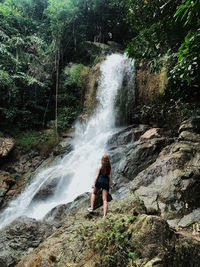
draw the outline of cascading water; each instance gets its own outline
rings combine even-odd
[[[43,170],[33,178],[33,182],[13,201],[9,205],[2,213],[0,216],[0,226],[1,228],[8,224],[19,216],[24,215],[38,219],[42,219],[46,213],[56,206],[63,203],[67,203],[71,201],[76,197],[84,192],[91,191],[91,185],[93,181],[102,156],[102,155],[106,153],[106,143],[115,130],[115,123],[114,100],[118,90],[122,86],[124,75],[128,73],[133,80],[134,70],[134,62],[130,61],[125,55],[114,54],[107,57],[107,58],[101,65],[101,77],[100,75],[97,97],[99,103],[94,115],[90,118],[86,124],[77,123],[75,127],[74,149],[55,165]],[[33,201],[34,197],[45,183],[51,180],[53,178],[58,180],[57,186],[53,196],[45,201]]]

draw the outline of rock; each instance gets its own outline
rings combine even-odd
[[[162,219],[156,216],[140,215],[131,227],[132,235],[133,246],[139,258],[147,260],[147,264],[142,266],[155,266],[154,262],[158,263],[158,266],[168,266],[172,267],[181,266],[198,266],[198,262],[200,258],[200,243],[196,241],[189,238],[183,237],[181,235],[177,235],[171,230],[166,222]],[[192,250],[195,249],[195,252]]]
[[[0,188],[0,197],[6,196],[4,195],[7,193],[7,189],[5,188]]]
[[[73,140],[70,138],[65,138],[59,143],[61,146],[61,147],[65,148],[69,146],[69,145],[72,146],[71,141]]]
[[[16,154],[15,156],[16,158],[11,161],[8,162],[3,165],[3,169],[10,172],[11,173],[17,173],[18,175],[22,175],[28,172],[32,172],[36,170],[41,164],[44,160],[44,158],[43,157],[38,155],[38,152],[35,152],[31,150],[32,151],[25,152],[23,153],[23,151],[14,151],[12,152]],[[21,154],[22,152],[23,154]]]
[[[114,201],[117,205],[112,203],[115,214],[109,214],[106,220],[96,220],[84,217],[82,213],[67,217],[65,223],[52,235],[37,248],[32,251],[20,261],[17,267],[22,267],[26,266],[39,267],[45,266],[46,267],[55,266],[55,261],[57,266],[94,266],[98,263],[102,266],[110,266],[108,262],[109,255],[113,255],[112,262],[112,266],[162,266],[168,266],[172,267],[183,266],[191,266],[198,267],[200,256],[200,243],[193,239],[175,233],[169,226],[165,220],[157,216],[151,216],[144,214],[140,214],[136,217],[132,217],[130,212],[134,207],[130,204],[127,215],[124,213],[120,213],[127,201],[124,200],[124,203],[121,202],[121,208],[117,211],[118,201]],[[132,260],[121,256],[130,254],[130,251],[136,253]],[[121,234],[125,238],[119,238]],[[109,242],[109,236],[111,241]]]
[[[55,130],[55,121],[53,120],[49,121],[47,124],[47,128]]]
[[[200,142],[200,116],[196,116],[184,121],[180,126],[179,129],[179,140],[186,141],[196,142]]]
[[[132,251],[136,253],[135,259],[130,260],[125,266],[168,266],[172,267],[183,266],[199,266],[200,256],[200,246],[199,242],[191,238],[176,233],[169,225],[175,228],[179,226],[183,227],[192,221],[199,221],[200,215],[200,143],[189,134],[185,137],[179,137],[185,132],[191,132],[194,136],[198,136],[198,130],[194,130],[194,126],[187,126],[181,128],[178,140],[166,138],[160,129],[139,125],[133,125],[114,134],[108,142],[108,153],[110,157],[115,185],[112,194],[113,198],[120,198],[112,200],[109,204],[107,219],[99,220],[102,215],[102,207],[95,209],[95,215],[88,216],[86,209],[89,205],[90,199],[90,193],[82,194],[73,202],[56,207],[45,217],[45,221],[58,228],[55,232],[38,247],[34,249],[20,261],[18,267],[31,266],[71,266],[75,265],[86,266],[95,266],[95,262],[100,262],[107,257],[107,247],[118,246],[121,241],[125,242],[129,241],[123,250]],[[99,244],[103,242],[107,235],[107,229],[113,229],[112,233],[118,233],[118,238],[105,246],[103,250],[93,250],[94,239]],[[96,204],[102,205],[100,195],[96,200]],[[118,248],[117,254],[122,255],[122,251]],[[124,231],[119,232],[121,224]],[[112,266],[117,266],[115,261]],[[102,237],[98,241],[97,236]],[[119,239],[121,234],[123,238]]]
[[[200,144],[191,142],[176,142],[164,148],[160,153],[156,161],[147,168],[138,174],[132,183],[132,191],[143,200],[147,209],[152,208],[158,211],[161,215],[163,217],[169,221],[170,225],[174,227],[183,222],[181,218],[184,218],[185,223],[189,223],[185,216],[189,214],[193,214],[193,211],[197,209],[195,218],[199,218],[198,209],[200,206],[200,183],[199,179],[200,175],[200,164],[199,166],[200,158]]]
[[[38,246],[43,240],[49,236],[52,231],[52,226],[46,223],[41,223],[36,221],[36,220],[25,217],[20,217],[11,224],[6,227],[0,231],[0,266],[3,267],[12,266],[16,266],[21,257],[23,256],[32,248],[38,247]]]
[[[45,200],[54,194],[55,190],[57,186],[57,185],[61,179],[61,178],[56,177],[50,181],[45,182],[41,187],[39,191],[37,193],[33,198],[32,202],[43,200]]]
[[[180,221],[179,219],[177,222],[177,226],[178,225],[182,227],[186,227],[189,223],[194,222],[200,222],[200,208],[198,208],[194,210],[190,213],[182,217]]]
[[[153,128],[148,130],[140,137],[141,142],[142,141],[146,141],[144,140],[155,138],[159,138],[161,137],[159,133],[159,130],[161,129],[157,128]]]
[[[13,148],[15,144],[15,143],[14,139],[10,138],[1,138],[0,136],[0,158],[2,157],[6,157],[10,152]]]
[[[148,210],[145,212],[149,215],[155,215],[160,216],[161,215],[159,210],[157,210],[151,207],[149,207],[145,210]]]
[[[35,170],[34,172],[29,172],[28,170],[25,174],[21,175],[20,174],[15,172],[11,174],[11,173],[3,171],[4,172],[0,172],[0,186],[5,189],[3,189],[5,193],[4,193],[3,197],[0,202],[0,209],[5,208],[9,201],[10,201],[16,197],[22,190],[24,190],[27,185],[30,184],[33,178],[42,169],[45,168],[55,160],[58,158],[52,157],[51,157],[46,160],[41,161],[41,158],[37,160],[36,166],[31,166],[30,169]],[[49,190],[49,194],[47,189],[46,191],[45,190],[41,193],[40,198],[45,198],[45,193],[49,196],[50,194],[50,188]],[[2,181],[3,181],[7,179],[7,183],[3,186]],[[38,164],[40,164],[40,166],[36,170],[35,169]],[[51,192],[52,194],[55,187],[53,187]],[[39,193],[38,195],[38,200],[39,198]],[[32,154],[35,156],[35,153]],[[17,164],[15,165],[13,166],[17,166]],[[41,188],[44,189],[44,188],[45,187]]]
[[[138,197],[131,193],[128,193],[125,198],[119,200],[111,201],[111,204],[110,202],[108,212],[114,214],[124,214],[128,215],[129,214],[134,216],[140,214],[146,214],[146,208],[142,200],[138,198]]]
[[[86,49],[88,50],[88,54],[90,54],[94,53],[103,56],[101,55],[106,55],[112,51],[113,51],[111,47],[110,46],[103,43],[97,42],[86,41],[85,44]]]
[[[108,141],[107,144],[109,148],[114,147],[116,147],[122,145],[126,145],[133,142],[137,141],[140,137],[149,127],[146,125],[132,125],[120,131],[113,135],[112,136]]]
[[[73,201],[66,204],[62,204],[57,206],[45,215],[44,220],[44,221],[56,223],[62,223],[63,220],[70,210],[75,209],[75,213],[77,209],[80,210],[86,209],[90,206],[89,205],[91,195],[92,194],[87,192],[79,196]]]
[[[123,155],[120,150],[119,156],[119,160],[113,163],[113,157],[117,158],[115,154],[119,151],[119,148],[113,150],[110,154],[112,162],[112,165],[114,169],[114,173],[113,177],[115,178],[115,185],[113,191],[115,197],[123,197],[127,190],[123,192],[122,188],[125,187],[127,188],[127,183],[135,179],[135,178],[141,171],[145,169],[150,165],[156,160],[157,156],[161,150],[169,141],[165,138],[155,138],[144,142],[137,142],[132,145],[128,146],[123,150]]]
[[[72,139],[70,138],[66,138],[60,142],[59,145],[58,145],[54,148],[52,152],[54,156],[62,155],[70,152],[73,150]]]
[[[165,146],[173,141],[173,139],[167,138],[161,135],[162,130],[158,129],[149,129],[149,126],[145,125],[133,125],[121,130],[113,135],[108,142],[108,153],[110,158],[113,171],[114,182],[115,184],[112,193],[115,198],[122,198],[128,193],[129,189],[127,185],[130,181],[134,180],[138,173],[153,163],[161,150]],[[140,137],[143,135],[144,139]]]
[[[112,41],[108,41],[107,44],[108,42],[108,46],[109,44],[111,48],[116,50],[117,52],[117,50],[122,51],[123,50],[123,46],[120,44],[116,42]]]
[[[183,131],[179,134],[179,138],[177,138],[181,141],[187,141],[196,142],[200,142],[200,134],[197,134],[193,132],[189,131]]]
[[[73,201],[69,203],[65,204],[59,205],[54,208],[48,213],[46,215],[44,218],[44,221],[51,222],[55,225],[62,224],[63,220],[65,220],[65,218],[69,213],[70,211],[70,214],[74,214],[78,211],[81,212],[79,211],[87,210],[87,209],[90,205],[90,203],[91,193],[87,192],[79,196]],[[103,205],[102,197],[102,193],[103,192],[99,191],[96,196],[94,206],[94,210],[95,210]],[[109,203],[112,199],[112,197],[109,193],[108,195],[108,201]]]
[[[70,174],[59,176],[61,175],[59,175],[55,177],[54,176],[48,179],[42,185],[37,193],[34,197],[32,201],[33,202],[40,200],[44,200],[48,198],[54,194],[56,189],[59,187],[59,184],[62,180],[62,186],[67,186],[70,182],[72,178],[73,175],[69,173]]]
[[[8,193],[9,191],[16,182],[10,175],[8,172],[1,172],[0,175],[0,197],[2,197],[2,202],[1,200],[0,208],[3,204],[3,200]]]
[[[159,257],[163,261],[167,255],[166,256],[166,251],[171,249],[170,247],[171,243],[166,240],[171,241],[173,234],[168,225],[164,220],[156,216],[142,215],[137,218],[137,219],[133,225],[131,225],[131,229],[132,235],[131,239],[133,243],[134,248],[139,257],[143,259],[148,259],[150,260],[156,257]]]
[[[200,116],[196,116],[196,117],[191,118],[182,122],[179,128],[179,133],[183,132],[184,131],[188,131],[198,133],[200,133]]]
[[[136,147],[133,149],[127,154],[126,163],[124,167],[121,171],[121,174],[131,180],[141,171],[156,160],[156,158],[157,154],[166,143],[164,138],[161,138],[157,139],[152,140],[154,141],[142,143],[138,143]]]

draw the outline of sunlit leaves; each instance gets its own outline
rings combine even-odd
[[[192,0],[194,1],[188,0],[182,0],[182,4],[178,7],[178,9],[175,14],[175,18],[176,17],[180,19],[185,21],[185,25],[192,24],[200,25],[200,4],[199,0]]]
[[[185,38],[185,40],[182,44],[179,49],[179,52],[177,56],[178,57],[178,61],[175,65],[173,69],[171,70],[172,78],[175,79],[181,79],[182,81],[186,81],[190,84],[191,83],[198,83],[197,80],[199,76],[199,71],[200,53],[199,55],[200,47],[200,30],[196,31],[198,32],[189,31],[189,32]]]
[[[72,21],[74,13],[74,8],[71,0],[49,0],[49,4],[47,8],[44,13],[46,14],[46,15],[50,20],[51,24],[51,28],[54,34],[58,34],[58,35],[62,33],[63,27],[64,25],[69,23]]]
[[[14,75],[13,76],[14,79],[18,79],[23,80],[26,85],[29,86],[36,85],[42,87],[46,86],[35,78],[25,73],[21,72],[20,72]]]

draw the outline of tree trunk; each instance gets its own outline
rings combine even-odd
[[[58,113],[58,98],[59,82],[59,68],[60,56],[60,52],[59,47],[56,52],[56,59],[55,64],[56,62],[56,94],[55,109],[55,123],[56,133],[58,132],[57,129],[58,128],[57,126],[58,122],[57,124],[58,120],[57,121]]]

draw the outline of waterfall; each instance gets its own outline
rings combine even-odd
[[[74,200],[78,195],[91,190],[91,186],[96,175],[97,169],[99,166],[102,155],[106,153],[106,146],[108,139],[115,131],[115,122],[114,101],[118,90],[121,88],[123,81],[125,75],[130,74],[134,75],[134,62],[130,61],[125,55],[117,54],[112,54],[103,61],[100,68],[101,74],[99,79],[99,83],[97,95],[98,105],[94,113],[86,123],[82,124],[79,121],[75,126],[75,137],[73,141],[74,150],[67,154],[58,162],[55,165],[41,171],[34,177],[32,183],[14,200],[7,207],[0,215],[0,227],[3,227],[11,222],[19,216],[24,215],[38,219],[42,219],[52,208],[60,204],[67,203]],[[58,182],[53,196],[46,200],[33,202],[33,199],[43,185],[52,179],[58,178]]]

